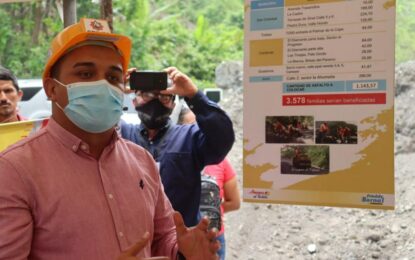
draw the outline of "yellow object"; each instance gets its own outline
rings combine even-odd
[[[35,133],[47,124],[48,119],[36,119],[38,120],[22,121],[7,123],[0,124],[0,152],[4,150],[9,146]]]
[[[130,59],[131,45],[131,39],[126,36],[112,33],[110,29],[107,21],[95,19],[81,18],[81,20],[77,23],[67,27],[56,36],[53,40],[48,54],[49,56],[44,69],[43,77],[43,81],[50,76],[50,71],[53,65],[65,54],[75,46],[83,42],[90,41],[108,42],[113,44],[119,51],[123,59],[123,68],[126,73]]]
[[[388,0],[390,1],[386,1],[383,5],[384,9],[386,9],[386,10],[392,7],[395,7],[396,5],[396,0]]]
[[[250,61],[249,65],[252,67],[273,66],[279,66],[283,65],[283,60],[284,52],[283,54],[284,44],[283,39],[269,39],[265,40],[256,40],[250,41]]]

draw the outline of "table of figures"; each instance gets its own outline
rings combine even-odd
[[[394,86],[395,8],[395,0],[260,0],[245,2],[244,110],[244,198],[249,201],[307,204],[389,208],[394,206],[393,173],[393,109]],[[317,198],[303,200],[299,194],[283,192],[290,188],[298,190],[304,188],[326,193]],[[383,170],[372,183],[357,188],[348,187],[347,180],[358,177],[363,181],[373,177],[372,171]],[[382,155],[373,149],[379,145],[392,147]],[[340,191],[348,193],[348,199],[337,195],[335,201],[323,195],[333,198],[333,193]],[[368,163],[373,165],[369,170],[363,166]],[[377,197],[382,198],[382,203],[378,202]],[[381,160],[381,164],[373,161]],[[351,193],[357,197],[351,198]]]

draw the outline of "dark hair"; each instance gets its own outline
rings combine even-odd
[[[5,68],[0,66],[0,80],[12,81],[13,84],[16,90],[19,91],[19,87],[18,84],[17,79],[11,71]]]
[[[181,125],[182,124],[184,124],[184,119],[185,115],[186,115],[191,112],[192,112],[189,108],[182,106],[181,110],[179,114],[178,121],[177,123]]]

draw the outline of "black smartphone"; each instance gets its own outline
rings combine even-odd
[[[130,87],[132,90],[149,91],[160,90],[164,90],[167,88],[168,84],[168,77],[166,72],[146,71],[135,71],[130,74]]]

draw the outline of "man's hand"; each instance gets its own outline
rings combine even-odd
[[[176,230],[179,249],[180,253],[184,255],[187,260],[217,260],[218,258],[216,253],[220,247],[220,243],[216,239],[217,231],[208,231],[209,220],[206,218],[202,219],[197,226],[191,228],[187,228],[184,224],[182,216],[178,212],[174,212],[174,221],[176,226]]]
[[[117,259],[118,260],[169,260],[169,258],[167,257],[159,257],[141,258],[137,258],[136,255],[142,250],[143,250],[149,241],[150,235],[147,231],[143,236],[141,240],[139,241],[134,245],[122,253]]]
[[[134,93],[135,91],[136,90],[131,90],[129,83],[129,81],[131,73],[136,71],[138,69],[134,68],[129,68],[131,69],[128,69],[124,79],[125,86],[124,93],[127,94]]]
[[[172,86],[167,89],[168,90],[161,91],[162,94],[172,94],[182,96],[189,98],[193,98],[197,92],[198,90],[196,86],[188,76],[178,70],[178,69],[174,67],[170,67],[166,69],[165,70],[172,81]]]

